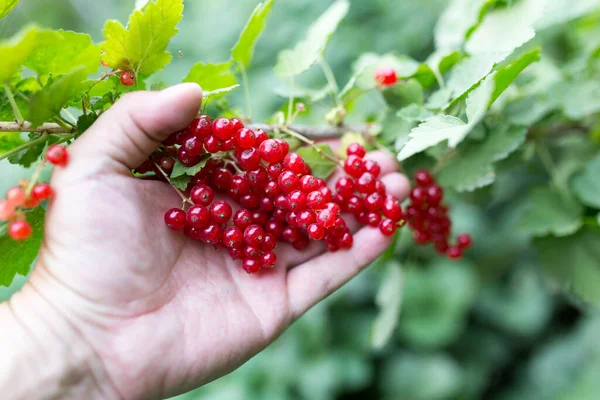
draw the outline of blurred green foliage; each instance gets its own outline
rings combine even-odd
[[[548,179],[544,172],[521,162],[532,154],[526,149],[503,160],[494,185],[462,197],[449,194],[456,231],[471,231],[477,242],[468,260],[456,264],[438,259],[427,249],[411,249],[406,233],[400,237],[393,262],[403,262],[397,290],[402,293],[400,309],[396,310],[397,334],[381,349],[373,350],[372,326],[383,305],[374,302],[385,273],[386,263],[376,264],[330,298],[310,311],[276,342],[237,371],[180,398],[188,400],[204,398],[213,400],[292,399],[326,400],[375,398],[417,400],[469,399],[596,400],[600,391],[600,316],[560,293],[547,281],[528,241],[531,234],[568,231],[573,212],[560,206],[559,221],[551,210],[564,199],[555,199],[548,188],[524,198],[518,195]],[[520,93],[501,111],[514,123],[532,124],[559,107],[573,120],[600,110],[598,82],[590,82],[581,77],[579,60],[570,56],[577,51],[593,52],[600,48],[600,26],[597,15],[576,23],[549,28],[534,40],[551,57],[536,65],[519,83]],[[326,56],[340,82],[347,82],[357,56],[366,52],[385,53],[391,50],[423,61],[434,49],[434,24],[447,4],[445,0],[353,0],[349,14],[333,38]],[[183,80],[194,63],[225,61],[256,1],[247,0],[188,0],[180,31],[169,47],[175,58],[168,72],[160,71],[151,81],[172,84]],[[298,40],[309,24],[330,4],[319,0],[278,0],[248,72],[256,120],[263,120],[284,104],[286,99],[272,95],[271,87],[283,87],[271,71],[279,51]],[[115,18],[125,23],[135,1],[109,0],[62,0],[51,4],[43,0],[24,0],[0,25],[0,37],[8,37],[29,22],[88,33],[99,42],[104,19]],[[597,291],[600,245],[581,232],[570,240],[592,254],[583,259],[578,248],[566,256],[551,238],[540,238],[534,244],[548,256],[541,260],[551,272],[560,275],[571,262],[583,269],[580,279],[590,279],[588,291]],[[554,179],[566,183],[591,157],[590,142],[572,137],[553,142],[551,151],[558,156]],[[0,167],[0,194],[31,171],[4,162]],[[381,99],[366,96],[358,105],[362,117],[380,112]],[[301,78],[301,86],[319,88],[325,84],[322,74],[311,71]],[[385,119],[386,132],[407,131],[405,122],[391,118]],[[595,181],[593,169],[574,181],[575,189]],[[26,279],[18,278],[10,289],[0,288],[0,300],[6,300]],[[515,230],[526,214],[528,231]],[[595,202],[586,191],[579,195],[584,203]],[[240,90],[229,101],[243,105]],[[497,6],[517,1],[488,1]],[[323,114],[313,111],[311,119],[320,120]],[[557,70],[556,64],[567,65],[562,73]]]

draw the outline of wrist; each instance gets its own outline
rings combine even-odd
[[[0,393],[6,394],[8,398],[40,398],[83,398],[94,399],[119,397],[109,384],[104,369],[93,348],[82,336],[77,326],[69,317],[60,304],[54,304],[48,300],[56,288],[52,288],[52,283],[35,277],[7,303],[0,305],[0,355]]]

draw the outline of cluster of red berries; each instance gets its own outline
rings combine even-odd
[[[443,204],[443,190],[435,181],[431,174],[425,170],[420,170],[415,173],[415,179],[416,185],[412,190],[410,194],[410,205],[407,206],[405,211],[407,220],[410,227],[414,230],[413,237],[416,244],[423,245],[432,243],[437,251],[451,259],[458,259],[462,257],[464,250],[470,247],[472,241],[470,236],[465,233],[458,235],[456,244],[451,246],[449,240],[451,229],[451,222],[448,212],[448,207]]]
[[[7,191],[5,200],[0,200],[0,222],[9,222],[8,234],[12,239],[20,241],[28,239],[32,234],[32,226],[27,222],[24,211],[26,209],[32,209],[38,206],[42,201],[50,199],[54,193],[53,188],[47,183],[39,183],[34,185],[29,189],[30,185],[28,181],[22,181],[20,185],[11,188]],[[63,146],[55,145],[48,148],[46,155],[46,160],[56,166],[66,166],[68,159],[68,155],[67,151]]]
[[[306,248],[311,240],[323,240],[328,250],[332,252],[352,247],[353,237],[340,213],[350,212],[366,225],[378,226],[385,235],[392,235],[402,222],[403,214],[399,201],[386,193],[385,185],[378,179],[380,168],[375,161],[363,160],[366,150],[356,143],[348,147],[348,157],[343,166],[348,175],[337,180],[335,193],[327,187],[324,180],[311,175],[311,170],[300,155],[289,151],[289,144],[281,139],[271,138],[261,129],[247,129],[239,119],[220,118],[213,121],[209,116],[203,115],[193,121],[187,129],[173,134],[163,142],[165,151],[152,160],[163,167],[172,167],[169,154],[173,154],[182,165],[190,167],[198,164],[208,152],[213,156],[193,178],[186,192],[192,205],[186,210],[174,208],[165,213],[165,222],[172,230],[183,230],[188,237],[219,247],[226,248],[233,259],[242,259],[242,267],[249,273],[272,267],[277,260],[273,250],[278,240],[288,243],[298,250]],[[234,213],[231,203],[222,200],[214,201],[216,192],[225,193],[242,207]],[[147,162],[135,170],[141,172],[152,169],[151,165]]]

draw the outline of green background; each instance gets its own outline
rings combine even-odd
[[[541,273],[527,237],[513,230],[514,210],[520,207],[518,192],[529,183],[522,168],[515,164],[503,172],[492,187],[470,196],[449,196],[456,231],[470,231],[477,241],[467,260],[455,263],[436,258],[427,250],[410,250],[410,238],[402,236],[393,261],[373,266],[336,294],[309,312],[275,343],[237,371],[181,398],[238,399],[353,399],[374,398],[418,400],[455,399],[539,399],[574,400],[597,399],[600,392],[600,317],[569,297],[557,293]],[[447,3],[443,0],[353,0],[350,13],[333,38],[326,55],[340,83],[349,78],[353,61],[364,51],[383,53],[392,50],[423,60],[433,49],[433,25]],[[167,71],[159,72],[154,79],[171,84],[181,81],[195,61],[216,62],[228,59],[230,49],[257,2],[246,0],[188,0],[178,36],[171,42],[170,49],[176,56]],[[272,93],[272,87],[285,87],[272,73],[278,51],[299,39],[310,23],[330,4],[322,0],[278,0],[256,51],[249,73],[255,119],[264,119],[286,102]],[[113,17],[125,23],[135,1],[113,0],[25,0],[6,18],[0,21],[0,37],[9,37],[26,23],[36,22],[44,26],[86,32],[99,42],[104,21]],[[381,349],[374,349],[372,329],[379,312],[376,296],[384,280],[393,282],[392,293],[402,293],[401,309],[389,318],[400,323],[392,339]],[[4,162],[0,164],[0,193],[31,172]],[[301,82],[318,88],[324,83],[319,71],[310,71]],[[25,281],[20,277],[10,289],[0,288],[0,300],[6,299]],[[230,101],[243,107],[240,90]],[[569,58],[567,45],[557,57]]]

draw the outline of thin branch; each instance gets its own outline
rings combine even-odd
[[[58,134],[73,133],[74,129],[70,128],[66,128],[58,124],[54,123],[45,123],[37,127],[33,128],[31,122],[24,122],[22,125],[14,122],[0,122],[0,132],[36,132],[43,133]]]
[[[13,111],[15,118],[19,124],[23,124],[24,123],[24,119],[17,104],[16,103],[12,93],[9,84],[4,84],[5,93]]]
[[[299,133],[294,131],[289,128],[285,127],[281,127],[281,130],[285,133],[299,140],[304,143],[308,144],[310,146],[318,153],[323,157],[328,159],[333,162],[341,166],[342,164],[340,159],[325,153],[321,151],[321,149],[316,145],[315,141],[310,139]]]
[[[320,127],[301,125],[290,125],[288,128],[293,131],[311,139],[319,139],[338,138],[349,132],[354,132],[364,134],[369,134],[369,125],[348,125]],[[253,129],[261,129],[267,131],[271,131],[282,128],[283,126],[258,123],[248,125]]]
[[[48,137],[48,133],[44,133],[38,138],[34,140],[30,141],[7,152],[0,155],[0,160],[2,160],[7,158],[15,154],[32,146],[36,145],[45,141]]]
[[[178,194],[181,198],[184,204],[186,203],[193,204],[190,199],[189,199],[177,188],[172,184],[170,179],[167,173],[161,168],[159,164],[152,160],[153,163],[157,169],[163,176],[171,186]]]

